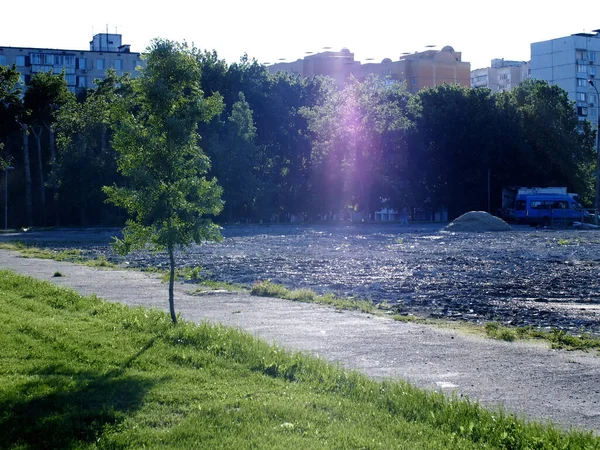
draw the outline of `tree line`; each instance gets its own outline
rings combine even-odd
[[[402,84],[373,76],[362,80],[351,79],[341,90],[327,77],[304,78],[286,73],[270,74],[267,67],[245,56],[229,65],[214,52],[190,48],[185,51],[197,67],[193,72],[198,92],[186,91],[186,97],[200,95],[206,106],[195,115],[195,130],[201,137],[199,143],[205,157],[180,161],[184,166],[192,160],[206,169],[206,178],[221,186],[222,207],[215,220],[222,223],[254,223],[278,221],[343,219],[356,214],[368,221],[382,207],[426,213],[447,208],[449,220],[469,210],[495,210],[501,206],[501,191],[504,186],[567,186],[570,192],[578,192],[585,203],[592,204],[595,167],[595,133],[587,122],[580,122],[564,90],[540,80],[528,80],[508,93],[443,84],[411,95]],[[0,66],[0,168],[4,177],[8,174],[9,226],[120,226],[130,217],[125,200],[108,203],[106,186],[133,188],[144,180],[123,176],[118,148],[126,138],[122,124],[129,123],[131,139],[136,138],[135,146],[156,145],[135,134],[137,123],[127,121],[148,105],[136,103],[136,84],[127,76],[111,71],[91,89],[74,95],[67,88],[63,74],[37,73],[25,90],[15,67]],[[169,93],[156,91],[150,97],[157,108],[170,105]],[[157,153],[149,165],[173,164],[168,155]],[[152,111],[143,116],[152,124]]]

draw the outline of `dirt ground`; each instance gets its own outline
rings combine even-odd
[[[589,332],[600,334],[600,232],[596,230],[539,230],[526,226],[517,226],[506,232],[446,233],[440,225],[402,226],[394,224],[373,225],[287,225],[269,226],[230,226],[223,229],[224,242],[195,246],[177,256],[180,266],[202,267],[204,274],[212,279],[250,285],[256,281],[268,279],[292,288],[311,288],[319,292],[333,292],[341,296],[368,299],[375,303],[386,302],[402,313],[481,323],[492,320],[511,325],[529,325],[541,328],[560,328],[572,333]],[[59,249],[76,247],[85,249],[90,256],[103,256],[135,267],[166,266],[167,256],[138,253],[122,258],[116,257],[109,247],[110,236],[119,230],[91,230],[87,233],[59,230],[51,233],[28,233],[0,236],[0,241],[5,239],[20,240],[40,246]]]
[[[600,359],[596,355],[577,352],[553,351],[539,344],[509,343],[469,336],[455,330],[430,327],[352,312],[338,312],[331,308],[276,299],[253,297],[246,294],[231,294],[200,296],[189,295],[190,286],[179,283],[176,287],[176,306],[184,319],[199,322],[207,320],[240,328],[283,347],[310,353],[377,378],[403,379],[422,387],[467,397],[484,405],[498,407],[536,421],[551,421],[565,428],[576,427],[600,432]],[[0,266],[88,294],[94,293],[103,298],[131,305],[167,309],[167,287],[155,276],[129,270],[103,270],[51,260],[26,259],[13,252],[0,251]],[[59,270],[64,277],[52,277]]]
[[[318,287],[333,287],[341,292],[363,292],[368,287],[377,299],[414,299],[405,303],[408,310],[434,313],[466,302],[483,312],[500,303],[494,314],[513,310],[511,317],[531,317],[548,310],[553,320],[597,329],[598,279],[600,235],[593,232],[520,230],[499,234],[456,235],[439,233],[433,226],[398,230],[394,227],[286,227],[242,227],[224,230],[225,243],[195,247],[185,258],[187,264],[213,268],[223,264],[222,272],[215,271],[212,276],[229,273],[231,278],[249,283],[260,277]],[[600,358],[594,353],[554,351],[540,344],[499,342],[468,335],[453,329],[444,330],[313,305],[239,294],[190,296],[191,285],[178,284],[176,291],[177,308],[185,319],[199,322],[207,320],[235,326],[289,349],[306,351],[379,378],[402,378],[425,388],[451,392],[537,420],[550,420],[564,427],[583,427],[600,433]],[[101,270],[49,260],[24,259],[14,252],[0,251],[0,267],[8,268],[113,301],[167,309],[167,287],[154,276],[128,270]],[[19,240],[53,248],[87,245],[92,253],[107,254],[108,230],[69,231],[60,229],[50,234],[2,235],[0,240]],[[132,265],[161,261],[159,256],[139,255],[127,260]],[[62,272],[65,277],[52,278],[54,271]],[[547,282],[543,290],[530,290]],[[440,294],[428,300],[428,294]]]

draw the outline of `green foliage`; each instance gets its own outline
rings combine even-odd
[[[495,322],[490,322],[485,325],[485,332],[490,338],[508,341],[513,341],[517,339],[537,339],[549,342],[552,348],[570,350],[581,350],[585,351],[592,350],[600,351],[600,337],[585,333],[577,334],[569,334],[563,330],[557,329],[553,329],[549,331],[540,330],[530,326],[522,327],[509,327],[501,325]]]
[[[374,381],[356,372],[347,371],[312,356],[286,351],[235,329],[215,325],[183,323],[173,328],[168,315],[158,311],[124,307],[4,271],[0,273],[0,311],[5,319],[0,322],[0,406],[0,447],[5,448],[320,448],[392,448],[421,449],[527,448],[566,449],[598,448],[600,442],[592,434],[578,431],[567,432],[533,423],[528,424],[505,412],[485,409],[473,402],[421,390],[403,382]]]
[[[100,223],[122,215],[122,210],[118,211],[112,206],[108,206],[103,202],[106,198],[102,191],[102,187],[120,180],[117,174],[116,153],[111,145],[112,127],[111,107],[131,95],[131,86],[128,73],[119,77],[114,70],[108,70],[105,79],[99,80],[96,89],[88,91],[81,101],[71,100],[60,109],[56,126],[58,151],[56,166],[53,171],[50,183],[58,188],[57,196],[61,209],[71,212],[63,220],[83,226]]]
[[[494,322],[490,322],[485,325],[485,331],[488,336],[494,339],[496,339],[511,342],[516,340],[517,336],[514,330],[510,329],[511,328],[501,326]]]
[[[314,171],[312,181],[322,203],[318,212],[340,211],[351,204],[366,213],[371,213],[374,208],[378,208],[381,200],[393,198],[393,203],[400,205],[407,194],[402,188],[404,182],[403,173],[406,169],[406,157],[405,133],[412,125],[408,118],[409,96],[402,85],[394,84],[390,86],[376,77],[368,77],[363,83],[352,79],[342,91],[329,90],[320,104],[303,110],[303,115],[308,119],[309,129],[314,135],[312,159]]]
[[[290,290],[282,285],[267,280],[258,282],[253,285],[251,289],[251,294],[257,296],[273,297],[309,303],[316,303],[333,306],[341,310],[355,310],[367,313],[377,313],[377,309],[371,302],[363,300],[339,298],[330,293],[322,295],[318,295],[313,291],[308,289]]]
[[[221,191],[215,180],[208,180],[201,176],[209,169],[209,161],[198,146],[199,138],[196,128],[199,121],[209,119],[220,110],[220,97],[204,99],[199,83],[200,77],[199,68],[186,46],[167,41],[155,40],[152,45],[142,77],[133,81],[134,96],[117,103],[112,120],[116,127],[112,144],[119,153],[118,170],[129,181],[127,186],[108,186],[104,188],[110,202],[127,210],[130,216],[124,231],[124,239],[117,242],[117,249],[124,253],[150,245],[157,250],[172,249],[205,240],[219,240],[219,229],[205,216],[218,214],[223,206],[220,200]]]
[[[221,195],[222,191],[215,179],[209,181],[203,176],[209,168],[209,160],[198,145],[200,139],[197,128],[199,121],[208,121],[222,109],[221,97],[216,94],[205,100],[200,84],[200,69],[193,53],[186,45],[164,40],[154,40],[149,50],[146,64],[141,77],[132,82],[133,95],[114,104],[112,121],[115,125],[113,144],[119,154],[118,171],[129,181],[127,186],[104,186],[109,202],[125,209],[130,214],[121,240],[115,239],[115,247],[122,254],[150,245],[152,250],[168,250],[170,269],[169,299],[172,321],[176,321],[173,300],[173,287],[175,266],[174,251],[176,247],[182,247],[208,240],[217,241],[221,239],[219,228],[206,216],[219,214],[222,208]]]

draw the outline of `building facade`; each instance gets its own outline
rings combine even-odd
[[[358,79],[365,79],[369,74],[374,74],[390,82],[405,82],[409,92],[415,93],[422,89],[446,83],[470,87],[470,63],[462,61],[461,52],[457,52],[449,45],[440,50],[429,50],[401,56],[396,62],[386,57],[381,63],[369,63],[363,64],[359,61],[355,61],[354,54],[345,48],[338,52],[331,51],[323,52],[307,56],[294,62],[286,62],[274,64],[268,66],[270,73],[274,74],[280,70],[305,77],[310,77],[318,75],[331,77],[335,80],[338,87],[343,87],[349,77],[353,76]]]
[[[470,87],[474,88],[489,88],[494,92],[509,91],[518,85],[530,76],[530,66],[529,62],[521,61],[509,61],[502,59],[493,59],[491,62],[491,67],[472,70]]]
[[[594,85],[599,89],[597,83],[600,65],[600,29],[589,33],[579,33],[564,37],[531,44],[531,77],[547,81],[560,87],[566,91],[570,100],[575,102],[578,117],[581,122],[588,120],[596,127],[598,123],[598,96]]]
[[[120,34],[101,33],[94,36],[90,43],[90,51],[38,48],[4,47],[0,46],[0,65],[16,66],[21,75],[22,82],[27,85],[36,73],[47,72],[60,73],[64,70],[68,88],[73,92],[93,87],[94,80],[105,78],[107,68],[112,68],[120,75],[127,72],[133,77],[139,76],[138,68],[141,64],[141,54],[130,52],[130,45],[122,45],[122,38]]]

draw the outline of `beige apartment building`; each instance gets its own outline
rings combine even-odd
[[[294,62],[285,62],[269,65],[268,70],[273,74],[279,71],[283,71],[307,77],[319,75],[328,76],[334,79],[339,87],[343,87],[347,79],[352,76],[358,79],[364,79],[370,74],[374,74],[390,82],[405,82],[409,92],[415,93],[424,88],[447,83],[466,87],[470,87],[470,63],[462,61],[461,52],[456,52],[450,45],[438,50],[430,50],[403,55],[396,61],[386,58],[380,63],[362,63],[354,60],[354,54],[344,47],[340,52],[328,51],[307,56]]]
[[[512,61],[501,59],[493,59],[491,62],[491,67],[478,69],[471,71],[471,88],[489,88],[493,92],[508,91],[517,86],[530,76],[530,66],[529,62],[521,61]]]
[[[39,48],[7,47],[0,46],[0,65],[16,66],[21,75],[22,82],[27,85],[35,73],[46,72],[60,73],[64,70],[68,88],[73,92],[79,90],[93,87],[94,80],[104,78],[107,69],[112,68],[120,75],[127,72],[133,77],[139,76],[138,68],[141,63],[141,53],[130,52],[130,45],[122,45],[122,36],[118,34],[101,33],[95,35],[90,43],[90,50],[74,50]]]

